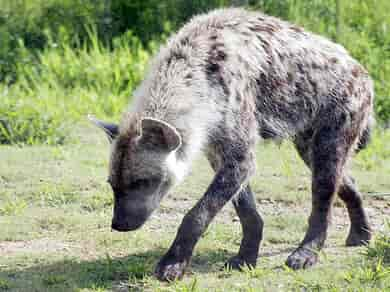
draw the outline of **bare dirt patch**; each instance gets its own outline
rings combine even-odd
[[[27,241],[5,242],[0,242],[0,256],[8,256],[12,255],[12,256],[23,253],[38,254],[44,253],[59,252],[64,252],[68,251],[72,246],[64,242],[52,239],[46,238],[42,238],[40,239],[31,240]]]

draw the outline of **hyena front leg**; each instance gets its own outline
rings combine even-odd
[[[225,265],[226,267],[234,269],[240,269],[245,266],[255,267],[258,255],[260,243],[262,239],[263,229],[264,222],[256,209],[255,199],[249,184],[248,185],[239,192],[232,200],[233,205],[237,214],[239,217],[242,229],[243,236],[238,254],[229,259]],[[220,162],[221,160],[216,153],[210,152],[208,155],[208,159],[213,169],[217,172],[220,167]]]
[[[168,251],[159,262],[155,271],[156,276],[161,280],[174,280],[182,277],[190,261],[194,247],[201,236],[215,216],[230,199],[242,189],[243,184],[246,184],[248,179],[254,168],[254,158],[252,149],[249,149],[244,142],[241,146],[239,141],[225,141],[222,151],[229,156],[224,157],[220,168],[217,172],[211,184],[205,194],[189,212],[185,216],[183,220],[173,243]]]
[[[233,204],[241,223],[243,236],[238,254],[227,261],[226,266],[235,269],[240,269],[244,266],[255,267],[258,255],[260,243],[262,239],[263,227],[263,221],[260,215],[257,211],[254,196],[249,185],[240,192],[237,196],[233,198]]]
[[[343,180],[340,186],[338,193],[339,197],[344,201],[348,210],[349,216],[351,223],[349,234],[346,241],[346,246],[355,246],[368,244],[372,236],[370,226],[368,221],[368,217],[363,207],[363,202],[362,197],[356,187],[353,179],[348,176],[344,176]]]
[[[333,198],[338,189],[342,176],[343,169],[352,144],[356,136],[354,129],[346,129],[342,122],[338,123],[334,122],[335,126],[325,126],[316,131],[313,137],[311,147],[311,161],[309,161],[312,171],[312,212],[309,219],[309,226],[305,236],[299,247],[288,257],[286,264],[293,269],[307,268],[316,263],[318,259],[318,253],[323,246],[327,236],[327,231],[331,216],[331,207]]]

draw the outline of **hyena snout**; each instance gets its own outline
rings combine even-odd
[[[138,221],[136,222],[132,220],[133,221],[128,221],[118,220],[114,217],[112,221],[111,229],[112,227],[112,229],[117,231],[122,232],[132,231],[137,229],[141,227],[145,221]]]
[[[130,200],[116,199],[115,202],[111,228],[115,230],[122,232],[131,231],[135,230],[139,228],[144,224],[151,214],[153,210],[144,206],[140,206],[137,202]]]

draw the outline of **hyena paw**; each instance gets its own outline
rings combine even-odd
[[[368,245],[372,237],[372,234],[370,229],[368,228],[358,231],[350,230],[350,232],[346,240],[346,246],[357,246]]]
[[[246,259],[243,257],[239,255],[237,255],[232,257],[225,263],[224,267],[228,269],[241,270],[245,267],[251,268],[255,268],[256,264],[256,259]]]
[[[188,265],[189,261],[187,260],[181,260],[176,258],[172,256],[164,256],[157,265],[155,271],[155,275],[159,280],[164,281],[172,281],[177,280],[182,278]]]
[[[316,252],[306,248],[298,248],[287,258],[286,265],[292,269],[294,270],[301,269],[305,269],[310,267],[317,263],[318,259],[318,255]]]

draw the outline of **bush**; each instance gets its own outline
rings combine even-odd
[[[99,116],[111,118],[120,114],[128,102],[132,92],[142,78],[149,56],[148,52],[137,38],[133,36],[130,32],[114,40],[112,49],[103,46],[99,40],[95,29],[89,29],[89,45],[84,45],[78,48],[73,48],[67,43],[57,44],[49,39],[48,45],[37,56],[37,61],[28,63],[17,63],[16,70],[18,80],[10,86],[2,85],[0,89],[2,93],[0,108],[1,123],[0,128],[0,144],[13,144],[17,143],[26,144],[44,143],[53,144],[63,143],[67,135],[68,126],[83,117],[88,113],[93,113]],[[21,44],[18,49],[26,58],[30,58],[30,51]]]
[[[374,0],[370,6],[363,0],[345,1],[344,11],[348,11],[348,17],[345,15],[344,19],[345,23],[341,38],[341,42],[351,53],[356,58],[368,69],[375,82],[375,107],[377,116],[379,121],[386,122],[390,121],[390,32],[390,16],[389,18],[390,5],[390,1]]]
[[[36,103],[32,100],[23,99],[16,102],[9,98],[4,98],[3,96],[0,106],[0,144],[26,144],[31,145],[44,143],[52,145],[57,144],[62,144],[67,136],[68,131],[67,130],[66,122],[62,119],[62,115],[57,112],[52,112],[53,109],[49,109],[44,105],[40,103]]]
[[[59,40],[66,40],[67,44],[72,45],[77,45],[80,40],[83,41],[87,38],[86,25],[98,25],[102,24],[102,16],[104,12],[104,6],[102,1],[86,0],[20,0],[18,1],[2,1],[0,5],[0,36],[1,40],[0,51],[0,81],[12,82],[18,77],[15,73],[15,65],[18,63],[25,63],[34,60],[35,52],[43,49],[47,44],[47,33],[49,32]],[[32,51],[31,58],[27,60],[22,58],[18,49],[21,40],[25,47]]]
[[[121,112],[132,92],[144,74],[145,65],[149,57],[150,46],[157,47],[150,39],[162,40],[166,31],[174,31],[193,15],[210,9],[229,5],[232,0],[168,0],[164,1],[150,0],[99,0],[20,0],[0,2],[0,86],[2,102],[0,106],[0,143],[63,143],[66,124],[76,121],[83,115],[90,112],[100,116],[116,116]],[[251,7],[299,24],[315,32],[339,41],[367,68],[374,79],[376,92],[375,107],[378,120],[386,123],[390,121],[390,16],[390,2],[386,0],[375,0],[369,3],[365,0],[341,1],[342,32],[338,34],[335,0],[316,0],[312,1],[298,0],[247,0]]]

